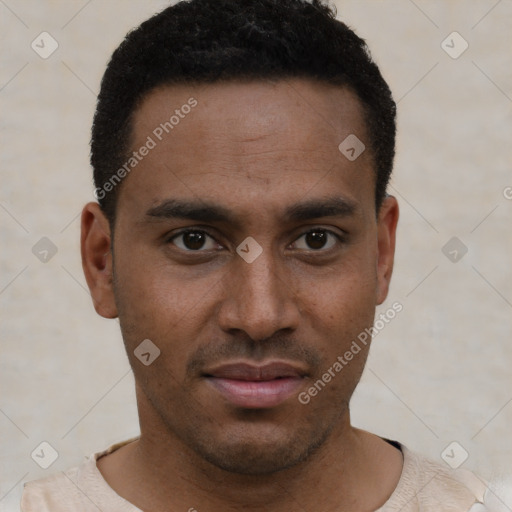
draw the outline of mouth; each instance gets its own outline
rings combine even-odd
[[[254,409],[259,408],[269,408],[278,406],[297,392],[307,374],[305,370],[296,365],[288,363],[275,361],[260,365],[256,365],[245,363],[235,363],[222,365],[207,371],[203,375],[209,385],[224,398],[233,405],[237,407]]]

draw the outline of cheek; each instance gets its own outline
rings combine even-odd
[[[341,266],[329,277],[318,280],[314,288],[311,281],[308,295],[303,287],[305,300],[301,309],[304,323],[309,325],[316,338],[320,341],[317,345],[322,354],[324,370],[333,364],[338,356],[342,356],[350,347],[353,341],[358,339],[359,335],[372,326],[375,312],[376,290],[377,279],[375,270],[368,267],[368,262],[364,262],[360,259],[350,264]],[[350,371],[344,370],[344,375],[348,376],[351,371],[358,372],[358,367],[364,363],[366,346],[362,344],[357,358],[358,362],[350,365]],[[344,379],[340,377],[339,382]]]
[[[341,280],[330,285],[329,292],[325,291],[317,297],[308,317],[304,317],[306,322],[313,322],[313,334],[317,340],[316,347],[321,355],[321,364],[305,392],[310,397],[312,408],[322,415],[337,402],[339,411],[344,410],[361,376],[366,362],[371,341],[371,337],[368,333],[374,319],[374,286],[359,286],[355,289],[351,283]]]
[[[161,323],[168,325],[175,324],[198,304],[211,288],[213,283],[209,283],[204,279],[190,279],[185,270],[172,265],[157,251],[140,247],[134,255],[121,254],[116,259],[115,274],[116,292],[121,308],[125,313],[155,319],[157,325]]]
[[[144,339],[150,339],[161,351],[160,362],[165,362],[176,368],[186,360],[184,352],[192,351],[194,340],[199,339],[198,332],[203,324],[200,318],[205,316],[210,294],[214,292],[214,281],[202,279],[192,281],[164,264],[153,263],[149,265],[149,258],[143,263],[138,258],[121,258],[116,263],[115,297],[124,341],[129,351],[133,351]]]
[[[354,253],[351,257],[330,268],[329,271],[315,277],[311,275],[303,279],[299,279],[299,284],[303,294],[310,306],[320,318],[335,322],[339,319],[345,321],[358,318],[368,310],[374,310],[377,291],[377,274],[373,259],[369,253],[363,254]]]

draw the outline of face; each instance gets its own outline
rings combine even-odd
[[[148,95],[134,115],[132,150],[151,146],[124,179],[118,200],[114,237],[112,241],[107,221],[93,202],[85,207],[83,217],[82,250],[85,272],[98,312],[105,317],[119,316],[123,337],[136,380],[142,432],[148,411],[160,417],[167,433],[203,459],[225,470],[249,474],[268,474],[302,462],[348,422],[348,403],[364,367],[368,345],[313,396],[307,392],[347,350],[360,333],[372,325],[376,306],[386,298],[392,268],[397,210],[395,199],[387,198],[377,216],[375,209],[375,176],[361,106],[355,95],[345,89],[298,79],[290,81],[210,84],[199,87],[179,86],[159,88]],[[349,160],[337,147],[351,133],[366,144],[366,149],[356,160]]]

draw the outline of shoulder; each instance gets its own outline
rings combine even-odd
[[[404,464],[400,480],[393,494],[379,512],[391,512],[395,511],[408,512],[436,512],[440,510],[448,512],[468,512],[474,504],[482,503],[486,489],[486,483],[470,471],[463,469],[454,470],[408,449],[405,445],[400,445],[404,458]]]
[[[21,500],[21,512],[71,512],[75,510],[83,512],[97,512],[104,509],[111,511],[138,511],[114,492],[103,478],[97,467],[97,460],[101,457],[110,453],[138,438],[131,439],[117,443],[102,451],[89,456],[78,466],[47,477],[25,483]]]
[[[69,511],[69,503],[82,505],[82,495],[77,484],[82,466],[80,466],[37,480],[25,483],[21,501],[21,512],[60,512]]]

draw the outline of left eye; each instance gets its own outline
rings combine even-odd
[[[215,242],[214,238],[204,231],[200,230],[187,230],[176,235],[168,241],[175,243],[176,246],[185,251],[197,251],[201,249],[208,250],[212,250],[216,248],[218,244]],[[174,241],[182,239],[181,244]],[[206,244],[207,239],[210,239],[210,243]]]
[[[341,240],[341,237],[335,233],[331,231],[323,229],[314,229],[302,234],[293,245],[301,244],[297,241],[303,239],[305,243],[297,247],[299,249],[310,250],[331,249],[337,242]]]

